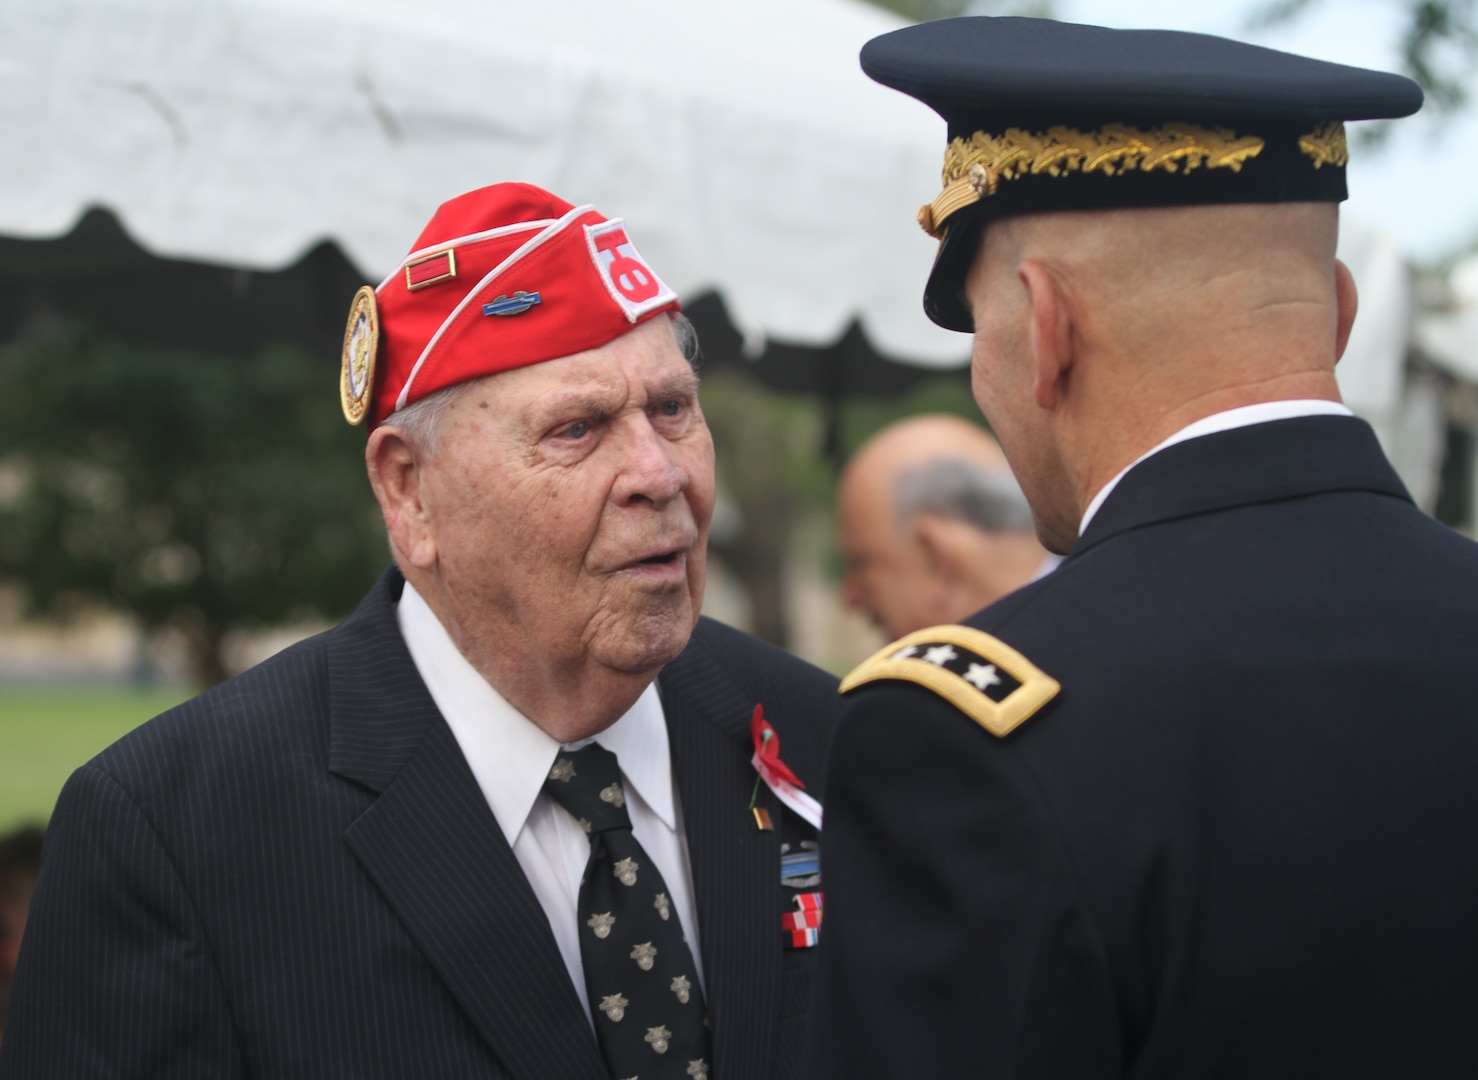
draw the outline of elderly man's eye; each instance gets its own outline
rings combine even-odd
[[[577,440],[582,438],[589,433],[591,424],[587,421],[579,421],[569,426],[564,433],[566,437]]]
[[[677,399],[670,399],[660,403],[659,408],[660,414],[667,417],[674,417],[680,415],[684,407],[684,403]]]

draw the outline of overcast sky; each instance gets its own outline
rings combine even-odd
[[[1472,106],[1443,118],[1421,114],[1398,123],[1388,142],[1378,147],[1359,146],[1352,138],[1352,160],[1349,170],[1350,197],[1344,212],[1363,223],[1391,232],[1411,259],[1425,264],[1478,245],[1478,87],[1474,85]],[[1248,30],[1249,15],[1263,7],[1261,0],[1056,0],[1053,10],[1059,19],[1121,27],[1151,27],[1192,30],[1219,34],[1337,62],[1399,71],[1398,44],[1402,27],[1401,5],[1390,0],[1320,0],[1294,22],[1261,32]]]

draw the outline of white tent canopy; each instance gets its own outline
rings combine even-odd
[[[1450,310],[1429,313],[1417,323],[1416,339],[1423,352],[1443,370],[1455,378],[1469,384],[1478,384],[1478,257],[1471,256],[1454,266],[1448,278],[1453,300]]]
[[[969,342],[926,322],[919,299],[934,247],[912,220],[917,206],[935,193],[944,125],[921,105],[868,81],[856,62],[863,41],[900,23],[857,0],[538,0],[47,0],[0,11],[0,131],[8,167],[0,171],[0,235],[38,239],[63,235],[89,206],[107,206],[142,247],[156,254],[267,271],[288,266],[319,241],[331,240],[374,281],[399,261],[439,202],[498,179],[525,179],[625,218],[644,254],[683,296],[714,289],[747,338],[829,345],[856,319],[880,351],[933,367],[963,363]]]
[[[1385,450],[1417,504],[1429,512],[1435,508],[1445,439],[1440,383],[1412,369],[1407,363],[1415,315],[1412,272],[1393,236],[1363,226],[1347,212],[1341,218],[1338,253],[1356,280],[1359,297],[1356,321],[1345,352],[1335,371],[1344,402],[1373,426]]]

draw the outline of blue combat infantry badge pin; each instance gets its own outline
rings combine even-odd
[[[483,314],[490,316],[509,316],[524,313],[534,306],[543,302],[540,293],[519,290],[511,295],[500,296],[482,307]]]
[[[821,877],[819,858],[819,845],[814,841],[802,841],[798,846],[799,850],[791,850],[789,843],[781,846],[781,884],[791,888],[801,888],[814,887],[820,883]]]

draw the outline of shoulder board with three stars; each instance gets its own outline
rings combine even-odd
[[[1037,712],[1060,691],[1060,684],[1030,663],[1022,654],[988,633],[960,625],[944,625],[916,631],[888,645],[853,670],[841,683],[840,692],[845,693],[877,680],[902,680],[922,685],[942,697],[994,735],[1004,737]]]

